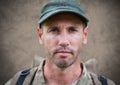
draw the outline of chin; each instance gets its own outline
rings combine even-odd
[[[70,66],[74,63],[74,60],[71,60],[62,59],[58,60],[55,60],[54,63],[57,67],[62,68],[66,68]]]

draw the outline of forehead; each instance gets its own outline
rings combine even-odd
[[[66,12],[61,12],[63,13],[59,13],[52,16],[46,20],[43,24],[44,26],[44,24],[47,25],[53,24],[66,23],[76,24],[80,24],[81,25],[82,24],[82,20],[81,19],[77,14]]]

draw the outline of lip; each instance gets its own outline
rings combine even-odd
[[[67,51],[59,51],[55,53],[57,54],[64,55],[68,55],[73,54],[71,52]]]
[[[72,53],[69,51],[57,51],[59,52],[55,52],[58,53]]]

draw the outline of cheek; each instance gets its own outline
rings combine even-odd
[[[45,47],[49,50],[52,50],[55,46],[56,48],[56,42],[55,38],[52,37],[54,36],[46,35],[45,34],[43,41]]]
[[[77,44],[82,44],[84,39],[82,38],[84,38],[83,34],[75,34],[77,35],[72,35],[71,40]]]
[[[71,40],[71,44],[75,50],[76,50],[80,49],[83,43],[83,39],[84,41],[83,36],[84,35],[77,34],[79,35],[75,35]]]

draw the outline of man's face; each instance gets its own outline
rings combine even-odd
[[[52,63],[61,68],[65,68],[71,65],[76,62],[77,58],[78,60],[78,55],[80,51],[81,47],[84,42],[84,45],[87,41],[87,36],[88,30],[86,26],[83,30],[83,24],[79,17],[76,15],[72,13],[60,13],[58,14],[57,14],[53,16],[43,23],[41,30],[39,27],[38,32],[41,45],[42,43],[45,46],[47,54],[47,57]]]

